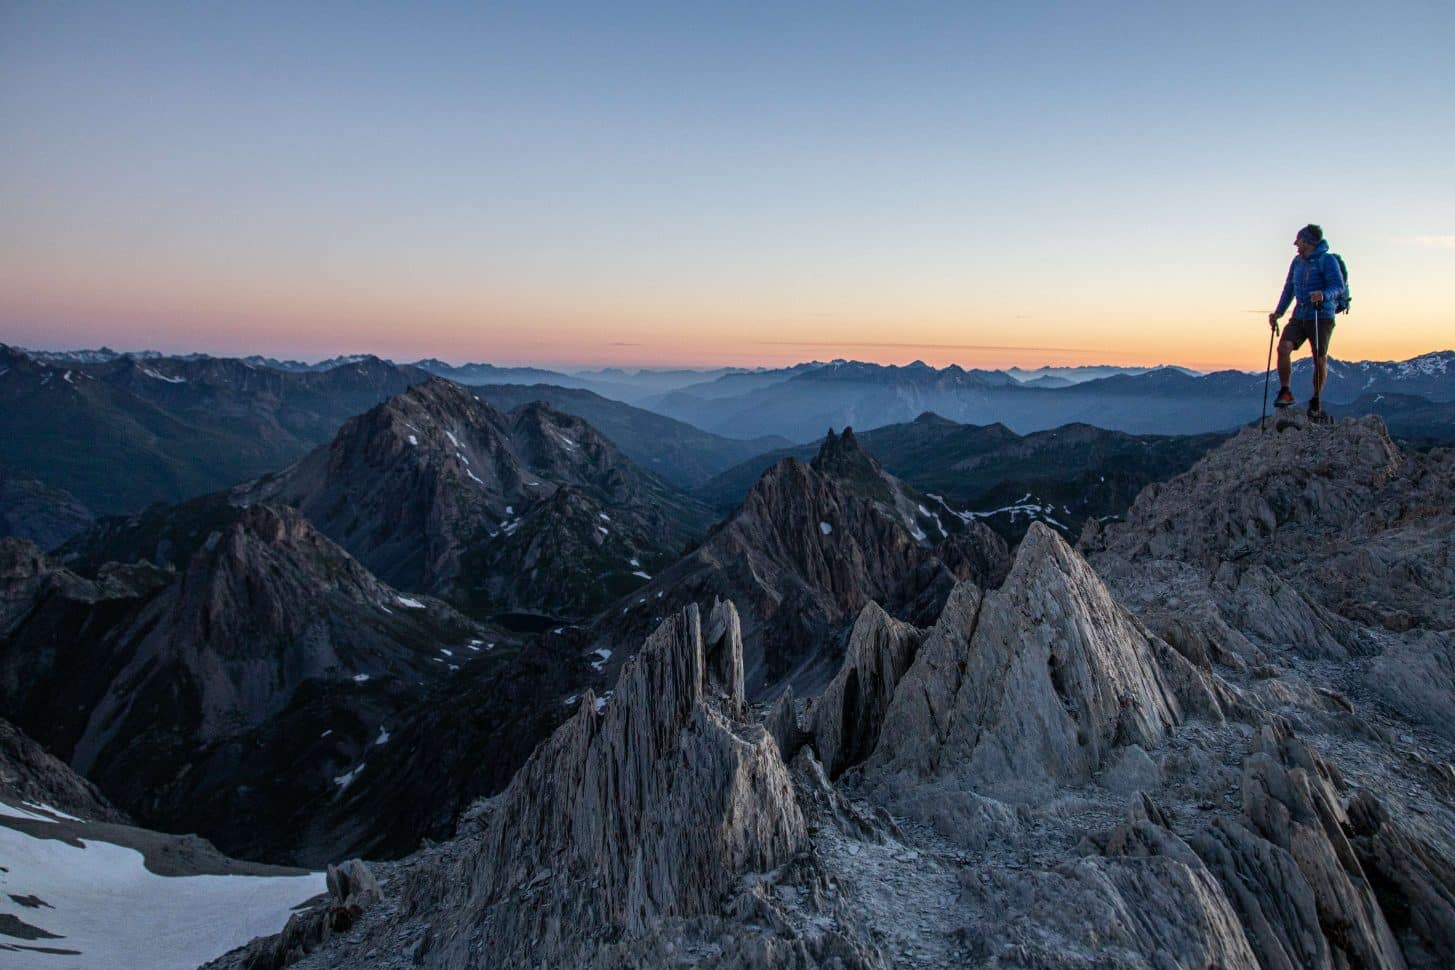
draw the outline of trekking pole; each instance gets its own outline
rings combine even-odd
[[[1320,369],[1319,364],[1320,358],[1319,335],[1319,304],[1311,301],[1313,309],[1313,324],[1311,332],[1311,341],[1313,353],[1312,370],[1313,398],[1318,404],[1316,411],[1318,416],[1322,416],[1321,391],[1319,380]],[[1315,414],[1311,413],[1310,418],[1316,418]]]
[[[1271,327],[1267,366],[1265,372],[1265,390],[1262,413],[1260,417],[1260,433],[1266,433],[1266,420],[1269,386],[1269,382],[1271,378],[1271,366],[1274,341],[1279,331],[1277,323],[1273,322]]]

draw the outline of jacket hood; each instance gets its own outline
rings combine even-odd
[[[1314,260],[1318,259],[1329,252],[1329,241],[1326,239],[1320,241],[1309,255],[1303,258],[1310,260]]]

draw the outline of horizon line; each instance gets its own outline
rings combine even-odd
[[[1102,368],[1149,371],[1164,368],[1188,370],[1204,375],[1226,370],[1253,373],[1257,370],[1233,366],[1197,367],[1180,363],[1164,362],[1152,364],[1099,362],[1091,364],[1041,364],[1034,366],[1012,365],[988,368],[952,363],[937,367],[918,360],[905,364],[889,364],[849,357],[836,357],[830,360],[811,359],[783,365],[748,365],[716,363],[663,365],[633,364],[498,363],[488,360],[465,360],[459,363],[431,354],[404,361],[372,352],[336,353],[311,360],[303,356],[279,356],[262,352],[231,354],[197,350],[187,351],[165,351],[153,349],[117,350],[105,345],[67,349],[25,347],[0,341],[0,347],[9,347],[27,355],[50,354],[111,353],[120,357],[153,354],[163,357],[185,358],[191,356],[243,360],[249,357],[267,358],[282,363],[294,363],[313,366],[332,360],[369,357],[397,366],[412,366],[427,360],[436,360],[451,367],[488,366],[506,370],[532,369],[572,376],[612,371],[647,373],[726,370],[744,372],[786,370],[815,364],[825,366],[835,363],[867,364],[882,367],[907,367],[919,363],[938,371],[957,366],[967,370],[987,370],[1005,373]],[[971,345],[883,344],[850,341],[832,345],[844,347],[910,347],[920,349],[974,349]],[[1455,353],[1455,348],[1443,348],[1423,352],[1407,358],[1378,361],[1364,357],[1371,363],[1400,363],[1442,353]],[[985,345],[977,349],[1011,350],[1022,349],[1066,353],[1066,348],[1023,348]],[[764,344],[814,346],[809,343],[760,341]],[[1330,360],[1357,363],[1362,361],[1339,358],[1331,354]]]

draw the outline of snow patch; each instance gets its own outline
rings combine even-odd
[[[819,521],[819,528],[821,533],[826,536],[832,533],[833,529],[831,524],[825,521]]]
[[[407,436],[407,439],[411,445],[417,447],[419,442],[415,434],[411,434]]]
[[[179,377],[172,377],[165,375],[145,366],[138,367],[144,375],[166,382],[175,384],[188,382],[185,378]]]
[[[414,609],[422,609],[426,608],[424,603],[412,598],[400,595],[402,596],[396,596],[396,602],[400,605]]]
[[[59,820],[27,809],[14,806],[4,802],[0,802],[0,816],[53,823]]]
[[[389,741],[391,736],[386,727],[387,726],[380,724],[379,734],[374,743],[377,746],[384,745]]]
[[[645,580],[649,580],[653,577],[641,570],[637,570],[632,573],[632,575],[642,578]]]
[[[366,673],[361,673],[353,675],[353,682],[362,684],[366,682],[370,679],[370,675]]]
[[[358,776],[362,771],[365,766],[366,762],[361,762],[358,766],[342,775],[333,777],[334,783],[339,787],[340,791],[345,790]]]
[[[40,897],[50,904],[27,921],[62,938],[35,942],[80,952],[75,956],[45,956],[31,961],[12,953],[6,965],[78,968],[146,967],[161,970],[197,967],[259,936],[277,933],[297,905],[325,891],[323,873],[294,876],[158,876],[147,869],[141,852],[93,838],[82,839],[79,846],[53,839],[37,838],[0,826],[0,858],[4,858],[6,892]]]

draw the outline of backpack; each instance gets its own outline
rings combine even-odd
[[[1349,278],[1346,264],[1342,256],[1336,253],[1329,253],[1337,261],[1344,284],[1341,295],[1335,300],[1335,313],[1349,313],[1351,300],[1349,289]]]

